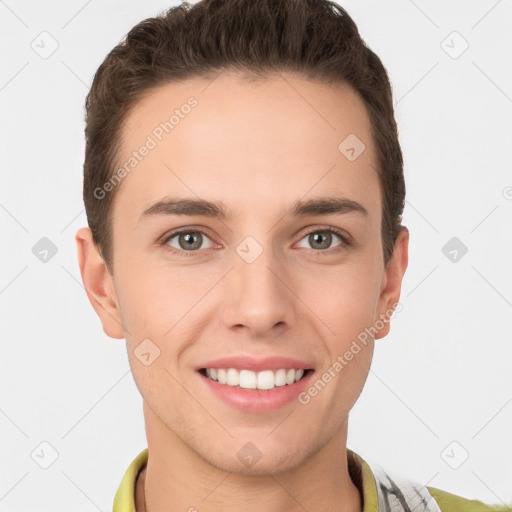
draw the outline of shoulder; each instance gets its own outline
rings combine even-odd
[[[488,504],[476,499],[468,499],[434,487],[426,486],[415,480],[390,472],[382,466],[374,462],[369,463],[354,451],[347,449],[350,476],[360,490],[364,503],[363,512],[379,512],[379,510],[410,510],[418,512],[512,512],[512,503]],[[417,501],[421,498],[421,504]]]
[[[427,487],[428,491],[436,501],[442,512],[512,512],[512,503],[503,505],[492,505],[483,503],[482,501],[464,498],[460,496],[432,487]]]

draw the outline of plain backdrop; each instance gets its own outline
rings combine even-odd
[[[354,0],[340,2],[355,20],[365,41],[380,56],[391,78],[405,166],[407,193],[404,223],[410,229],[410,261],[402,290],[403,311],[394,318],[390,335],[376,343],[375,355],[365,389],[350,415],[348,446],[368,461],[449,492],[495,504],[512,501],[512,269],[512,122],[512,1]],[[84,102],[94,72],[110,50],[134,24],[175,4],[160,0],[129,2],[117,0],[29,1],[0,1],[0,41],[1,53],[0,214],[2,245],[0,271],[1,348],[0,459],[0,511],[109,511],[122,475],[135,456],[146,446],[141,399],[130,373],[124,341],[106,337],[83,289],[79,273],[74,237],[78,228],[87,224],[82,201]],[[40,243],[49,250],[46,262],[38,258]]]

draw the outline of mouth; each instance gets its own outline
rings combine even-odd
[[[257,358],[252,355],[244,354],[239,354],[203,361],[195,367],[196,373],[202,382],[201,386],[205,393],[210,394],[231,407],[245,412],[262,414],[278,410],[282,407],[288,406],[292,407],[298,396],[311,382],[315,373],[313,360],[308,358],[300,359],[292,357],[277,355],[268,355],[263,358]]]
[[[247,369],[227,368],[201,368],[198,371],[202,376],[223,386],[240,389],[268,391],[278,388],[288,387],[306,378],[314,371],[313,369],[295,368],[266,369],[259,371],[255,371]]]

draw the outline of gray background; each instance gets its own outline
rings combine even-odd
[[[373,365],[364,390],[350,417],[348,446],[369,462],[453,493],[494,503],[512,502],[512,371],[512,270],[512,175],[511,170],[512,58],[512,0],[467,1],[355,0],[340,2],[355,20],[364,38],[383,61],[391,77],[405,165],[407,200],[403,223],[410,228],[410,264],[403,283],[402,312],[394,319],[390,336],[377,342]],[[108,511],[125,468],[146,445],[140,397],[129,370],[124,340],[108,339],[82,288],[73,234],[86,223],[81,196],[83,153],[83,104],[94,72],[108,51],[139,21],[175,4],[162,1],[26,1],[0,0],[0,43],[2,50],[0,86],[1,126],[1,164],[0,217],[3,245],[0,273],[0,306],[2,314],[0,437],[1,448],[0,511]],[[36,255],[48,245],[47,237],[56,248],[42,261]]]

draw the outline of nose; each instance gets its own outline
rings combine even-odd
[[[271,248],[265,248],[255,260],[246,259],[238,254],[234,255],[234,268],[230,271],[225,284],[226,288],[225,299],[221,308],[222,320],[226,328],[239,330],[246,329],[252,336],[261,337],[267,336],[277,329],[292,326],[296,313],[296,299],[291,289],[290,277],[285,270],[284,266],[274,254]]]

